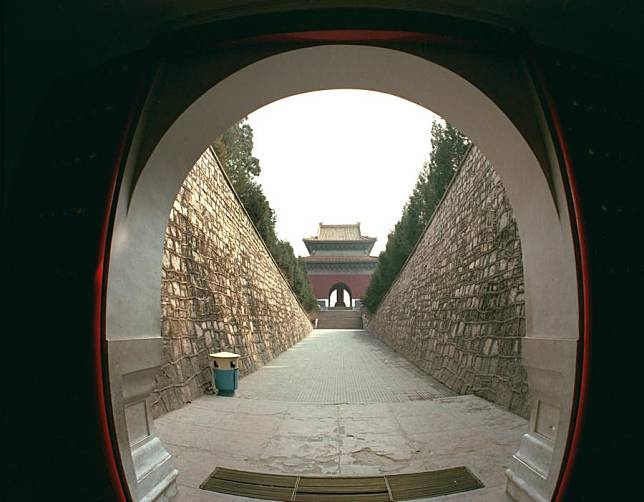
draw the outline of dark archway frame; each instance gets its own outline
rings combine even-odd
[[[578,277],[580,281],[578,294],[584,301],[581,305],[580,314],[583,314],[581,326],[584,335],[583,340],[587,341],[588,330],[587,317],[587,301],[588,291],[585,285],[587,277],[584,258],[585,256],[585,250],[583,236],[581,232],[581,226],[579,218],[579,213],[576,204],[577,197],[571,178],[572,173],[570,169],[569,160],[566,148],[556,116],[556,111],[547,98],[547,90],[544,85],[540,85],[539,92],[546,103],[542,103],[543,107],[544,117],[542,117],[549,125],[554,130],[548,131],[554,133],[554,138],[547,134],[546,139],[555,139],[550,146],[553,150],[552,154],[555,160],[561,159],[563,164],[566,169],[563,173],[562,180],[564,191],[559,194],[559,204],[556,204],[558,212],[563,212],[565,220],[566,207],[560,203],[567,197],[571,197],[573,203],[569,207],[571,211],[571,219],[570,223],[575,231],[573,237],[572,241],[576,255],[576,265],[579,272]],[[572,433],[567,435],[572,441],[566,441],[567,461],[561,465],[570,466],[570,461],[575,450],[575,439],[578,435],[579,427],[572,427]],[[133,190],[124,192],[121,186],[121,198],[118,205],[117,211],[125,209],[126,216],[128,212],[127,208],[135,195]],[[109,371],[111,379],[118,378],[116,368],[112,368],[112,362],[117,361],[122,353],[116,346],[120,345],[123,347],[128,344],[117,344],[113,344],[116,349],[110,352],[110,367]],[[575,400],[578,404],[577,409],[577,421],[573,416],[572,423],[573,426],[579,426],[583,408],[580,404],[583,404],[584,394],[576,392],[575,395]],[[579,352],[580,359],[583,363],[581,367],[581,371],[577,373],[577,380],[583,383],[583,372],[586,367],[588,360],[588,353],[585,349],[583,352]],[[129,182],[133,188],[138,181],[139,171],[130,164]],[[137,340],[148,340],[142,344],[147,344],[151,347],[157,344],[152,336],[148,338],[144,337],[138,337]],[[127,470],[127,459],[123,459],[123,451],[121,448],[121,457],[123,461],[124,470]],[[111,385],[114,399],[114,387],[118,387],[118,383],[111,380]],[[119,429],[118,417],[114,416],[115,422],[115,429]],[[107,411],[105,411],[105,420],[108,421],[112,418],[107,415]],[[130,156],[127,162],[138,163]],[[118,401],[113,403],[117,412],[119,405]],[[543,157],[543,151],[541,152],[535,152],[538,157]],[[564,475],[561,479],[565,484],[566,475],[564,470]],[[108,345],[110,345],[109,340],[109,317],[108,320]],[[105,278],[104,275],[101,279],[101,284],[104,284]],[[554,489],[563,485],[555,483]],[[112,264],[110,267],[110,275],[112,275]],[[130,491],[132,491],[132,482],[130,482]],[[128,171],[126,167],[126,179],[128,176]],[[118,226],[118,215],[115,224]],[[552,180],[548,179],[550,185],[552,185]],[[582,386],[577,388],[578,390],[586,387]],[[538,79],[534,79],[533,83],[538,82]],[[106,454],[110,455],[109,447]],[[553,198],[558,198],[555,192]],[[113,244],[112,249],[113,254],[115,250]],[[532,145],[535,150],[539,150],[539,147],[536,148]],[[108,308],[111,303],[108,300]],[[188,162],[187,166],[193,165]],[[137,125],[141,127],[140,121]],[[122,198],[125,194],[126,200]],[[133,373],[140,373],[139,370]],[[122,446],[119,440],[119,447]],[[548,178],[548,173],[546,173],[546,178]],[[587,342],[584,347],[588,347]],[[123,422],[119,425],[123,427]],[[444,114],[449,117],[450,114]],[[105,227],[109,228],[110,224]],[[138,497],[138,495],[133,496]]]

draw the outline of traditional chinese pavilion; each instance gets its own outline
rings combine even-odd
[[[377,257],[369,256],[377,238],[361,235],[360,223],[350,224],[327,225],[320,223],[317,236],[303,239],[310,256],[303,258],[316,297],[321,308],[354,308],[358,306],[365,294],[377,264]],[[346,291],[349,297],[349,305],[344,300]],[[331,297],[334,292],[336,298],[331,306]]]

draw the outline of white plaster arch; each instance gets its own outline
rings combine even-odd
[[[573,399],[577,341],[579,337],[577,275],[573,239],[563,184],[557,165],[545,166],[554,178],[548,183],[530,145],[502,110],[473,84],[446,68],[421,57],[388,48],[354,45],[324,45],[288,51],[255,62],[224,79],[195,100],[172,124],[147,159],[135,184],[127,175],[136,166],[136,152],[132,152],[118,199],[110,259],[106,325],[111,393],[118,443],[131,492],[137,500],[170,488],[176,475],[171,459],[155,435],[145,400],[152,389],[154,373],[161,363],[160,312],[161,261],[164,233],[170,208],[186,175],[212,139],[242,117],[275,100],[310,91],[344,88],[372,90],[399,96],[436,112],[466,134],[488,158],[503,181],[516,215],[522,244],[526,290],[527,335],[523,347],[532,399],[531,431],[526,436],[508,471],[508,490],[515,495],[546,500],[553,494],[564,454]],[[535,120],[542,120],[541,111],[535,107]],[[544,130],[544,144],[552,145]],[[516,84],[531,92],[524,81]]]

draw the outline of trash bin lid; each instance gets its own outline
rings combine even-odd
[[[215,358],[230,359],[235,358],[239,358],[242,356],[241,355],[229,352],[220,352],[212,354],[209,354],[210,357]]]

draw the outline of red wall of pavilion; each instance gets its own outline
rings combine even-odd
[[[371,279],[371,274],[332,274],[328,275],[318,274],[309,274],[309,276],[316,299],[328,298],[332,286],[338,283],[343,283],[347,285],[351,291],[352,299],[356,298],[360,299],[364,298],[366,291]]]

